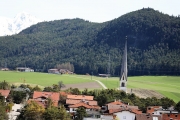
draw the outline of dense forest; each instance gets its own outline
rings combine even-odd
[[[102,73],[107,73],[107,69],[110,69],[111,75],[119,75],[123,50],[126,37],[127,35],[128,55],[128,74],[133,76],[134,75],[180,75],[180,18],[175,16],[170,16],[150,8],[145,8],[128,13],[113,20],[102,23],[95,23],[83,20],[78,18],[72,19],[57,20],[48,22],[42,22],[32,26],[15,35],[10,36],[0,37],[0,67],[7,67],[11,69],[22,66],[30,67],[40,72],[47,72],[48,69],[53,68],[59,64],[61,64],[69,62],[74,65],[74,72],[80,74],[91,73],[95,74]]]

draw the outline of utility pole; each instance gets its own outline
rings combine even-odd
[[[91,72],[91,79],[92,81],[93,72]]]
[[[108,65],[107,72],[107,77],[110,76],[111,68],[110,70],[111,64],[110,57],[110,53],[109,55]]]

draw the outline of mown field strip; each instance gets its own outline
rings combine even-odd
[[[76,78],[68,77],[69,75],[68,76],[64,75],[50,74],[46,73],[30,72],[24,72],[8,71],[0,71],[0,81],[4,81],[4,80],[10,83],[28,83],[37,84],[43,86],[50,86],[54,84],[56,84],[60,81],[63,81],[64,84],[75,84],[79,83],[92,82],[90,79],[85,80],[80,78]],[[79,76],[77,75],[72,75],[75,76]]]

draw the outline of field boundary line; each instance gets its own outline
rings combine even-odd
[[[96,79],[93,79],[92,77],[92,80],[97,82],[105,89],[107,89],[107,87],[100,81]],[[79,77],[67,75],[65,76],[78,78],[91,80],[91,78],[87,78]]]

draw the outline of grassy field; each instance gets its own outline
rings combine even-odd
[[[31,72],[26,72],[6,71],[0,71],[0,81],[6,80],[7,82],[12,83],[23,83],[39,85],[44,86],[50,86],[53,84],[57,84],[59,81],[63,81],[64,84],[72,84],[85,83],[92,82],[92,80],[98,80],[102,82],[108,88],[113,88],[111,89],[118,88],[119,84],[119,78],[117,77],[106,78],[93,76],[79,75],[62,75],[43,73]],[[162,94],[167,97],[171,98],[172,99],[176,102],[180,101],[180,76],[139,76],[137,77],[128,77],[128,88],[138,88],[145,89],[154,90]]]
[[[84,79],[71,76],[67,75],[50,74],[46,73],[29,72],[25,72],[9,71],[0,71],[0,81],[4,81],[4,80],[10,83],[20,83],[35,84],[43,86],[50,86],[54,84],[56,84],[60,81],[63,81],[64,84],[76,84],[78,83],[93,82],[89,79]]]

